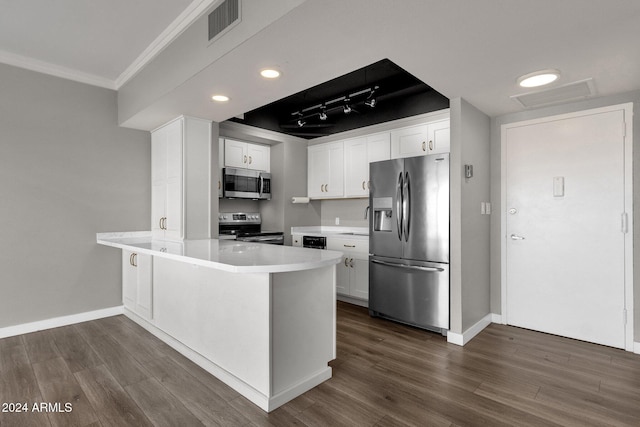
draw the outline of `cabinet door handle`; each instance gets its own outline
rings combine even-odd
[[[370,181],[367,181],[367,189],[370,189]]]
[[[350,248],[354,248],[357,246],[355,245],[351,245],[343,244],[344,247]]]
[[[220,191],[221,187],[221,182],[219,179],[218,184],[218,188]]]
[[[434,149],[433,142],[431,139],[429,142],[429,150],[432,151]]]
[[[131,267],[132,266],[134,265],[133,262],[133,255],[135,254],[131,253],[130,255],[130,259],[129,259]]]
[[[366,181],[363,181],[362,184],[362,189],[365,190],[365,187]]]
[[[247,163],[247,157],[245,154],[244,158],[243,163]]]
[[[328,184],[325,184],[325,192],[328,192]]]
[[[248,163],[251,164],[252,164],[252,157],[250,156],[247,158],[249,159]]]
[[[353,259],[352,257],[350,260],[350,267],[353,268],[354,268]]]
[[[422,150],[425,151],[426,151],[426,143],[424,140],[422,143]]]
[[[163,229],[163,218],[162,216],[159,220],[159,228],[162,229]]]
[[[137,267],[137,253],[132,253],[130,256],[130,265],[134,267]]]
[[[348,257],[345,257],[344,262],[345,267],[348,267],[348,259],[349,261]]]

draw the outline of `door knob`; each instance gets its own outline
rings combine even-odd
[[[525,240],[525,237],[514,234],[511,234],[510,238],[513,240]]]

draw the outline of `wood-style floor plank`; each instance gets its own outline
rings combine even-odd
[[[205,425],[194,415],[174,396],[155,379],[151,378],[125,388],[127,392],[133,399],[155,426],[163,427],[186,426],[184,427],[199,426]]]
[[[89,426],[147,425],[270,426],[442,426],[603,426],[640,426],[640,356],[620,350],[493,323],[463,348],[449,343],[441,335],[370,317],[366,309],[338,302],[337,321],[337,359],[330,363],[334,377],[270,413],[266,413],[220,381],[124,316],[117,316],[27,335],[0,340],[0,399],[26,399],[31,402],[74,401],[74,419],[64,414],[0,414],[0,426],[84,425]]]
[[[66,360],[61,357],[32,364],[44,402],[59,406],[58,409],[48,410],[49,419],[52,425],[61,427],[70,426],[86,426],[98,421],[94,409],[86,397],[84,392],[71,371]],[[66,408],[67,403],[71,405],[70,410]]]
[[[151,422],[143,413],[134,401],[113,376],[106,366],[103,365],[82,371],[75,374],[76,379],[84,391],[88,399],[98,416],[103,427],[123,427],[127,426],[136,427],[141,427],[154,426]]]

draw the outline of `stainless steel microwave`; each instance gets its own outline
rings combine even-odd
[[[223,198],[238,198],[260,200],[271,200],[271,174],[266,172],[245,169],[229,168],[223,168]]]

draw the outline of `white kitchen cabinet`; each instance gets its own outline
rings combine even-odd
[[[270,172],[270,146],[255,144],[229,139],[224,139],[224,163],[225,167],[240,168]]]
[[[181,240],[185,238],[210,238],[210,208],[211,186],[210,177],[211,121],[183,116],[151,132],[152,201],[151,206],[152,215],[151,226],[153,238],[173,240]],[[190,189],[186,193],[185,188]]]
[[[316,145],[308,148],[308,197],[319,199],[322,198],[331,198],[342,197],[344,193],[344,150],[343,141]]]
[[[391,132],[391,158],[401,158],[432,154],[444,153],[450,151],[450,143],[449,120],[443,120],[425,124],[398,129]]]
[[[344,252],[343,260],[337,265],[336,272],[336,290],[337,294],[343,295],[364,300],[368,300],[369,277],[368,262],[368,253],[369,249],[368,240],[329,236],[327,239],[327,250],[334,250]]]
[[[218,197],[221,198],[223,197],[223,188],[222,184],[223,180],[224,156],[224,139],[219,137],[218,154],[218,181],[217,185],[218,191]]]
[[[344,141],[344,163],[345,185],[345,197],[368,197],[369,193],[369,164],[375,161],[388,160],[390,157],[390,133],[381,133],[364,137],[352,139]]]
[[[122,251],[123,297],[123,303],[125,307],[140,316],[148,320],[153,320],[153,291],[152,268],[152,256],[124,250]]]

